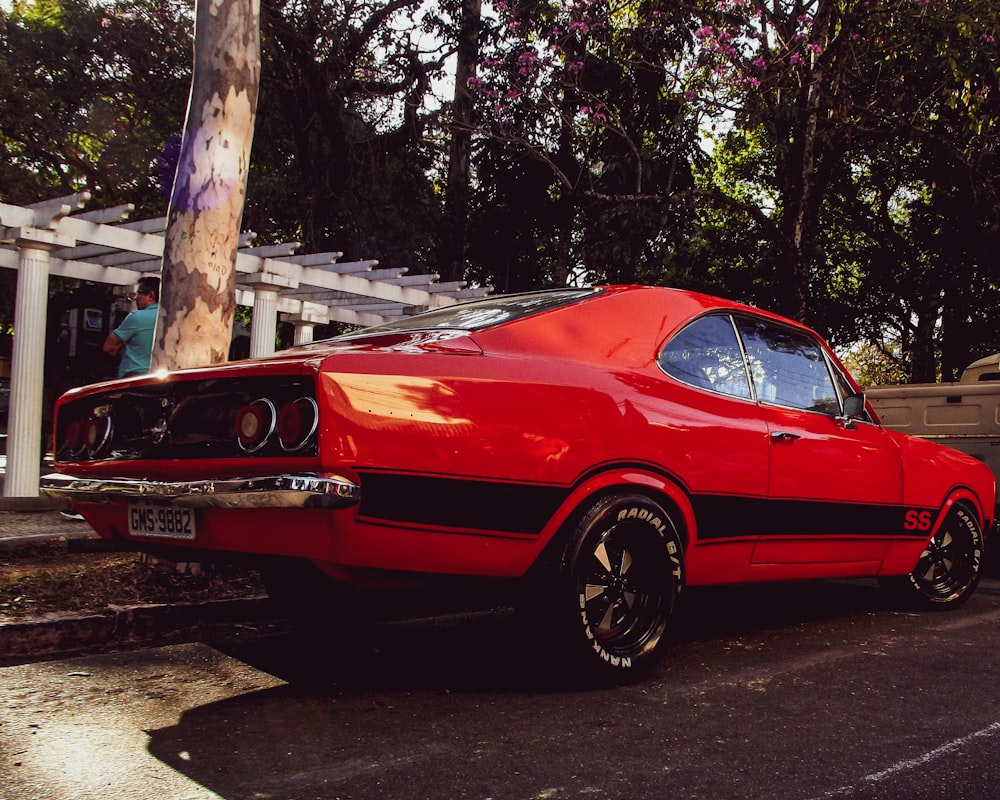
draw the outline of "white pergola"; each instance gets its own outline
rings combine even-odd
[[[121,294],[131,291],[140,276],[161,272],[166,218],[128,222],[133,205],[84,212],[91,193],[86,192],[24,206],[0,203],[0,267],[18,270],[15,304],[15,327],[11,365],[11,390],[4,497],[38,497],[41,459],[43,379],[49,276],[59,276],[121,287]],[[431,308],[488,295],[490,287],[468,288],[464,282],[439,283],[437,274],[406,275],[407,268],[379,269],[376,260],[340,262],[341,253],[297,254],[299,243],[253,247],[254,233],[242,233],[236,264],[238,305],[252,307],[250,356],[273,353],[278,315],[295,326],[294,344],[310,343],[315,325],[339,322],[364,326],[379,324]]]

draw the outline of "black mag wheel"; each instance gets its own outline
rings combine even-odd
[[[562,570],[574,602],[573,621],[568,630],[572,655],[589,671],[601,677],[621,680],[640,675],[654,664],[683,584],[684,577],[681,538],[672,520],[661,506],[646,496],[635,494],[616,494],[601,499],[586,512],[577,525],[563,559]]]
[[[980,579],[984,548],[984,538],[981,526],[976,516],[965,505],[957,504],[951,508],[942,524],[929,541],[912,572],[900,579],[889,579],[883,582],[891,588],[897,588],[904,599],[908,599],[920,607],[930,609],[955,607],[965,602],[973,593]]]
[[[909,579],[914,588],[932,605],[954,605],[964,602],[973,592],[979,580],[983,551],[983,534],[977,518],[964,506],[956,505],[949,512],[944,522],[928,543]]]

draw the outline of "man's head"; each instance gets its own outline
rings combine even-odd
[[[158,302],[159,298],[160,284],[160,279],[155,277],[143,277],[138,280],[136,290],[135,300],[137,308],[142,309]]]

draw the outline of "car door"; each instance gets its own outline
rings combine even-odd
[[[754,400],[742,348],[730,314],[710,314],[693,321],[664,345],[658,360],[661,370],[682,386],[668,383],[658,388],[663,394],[663,402],[647,411],[651,437],[664,433],[663,459],[683,480],[690,497],[696,523],[693,538],[697,545],[688,554],[688,577],[694,584],[744,580],[759,531],[758,521],[767,502],[769,450],[768,434],[759,405]]]
[[[902,502],[902,465],[899,451],[892,439],[880,426],[861,420],[846,421],[841,415],[844,395],[851,388],[824,353],[821,343],[805,332],[760,318],[740,317],[736,320],[751,369],[755,390],[768,429],[770,448],[767,514],[752,558],[755,564],[857,564],[857,572],[874,571],[886,553]]]

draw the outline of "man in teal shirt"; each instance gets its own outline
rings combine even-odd
[[[158,309],[160,278],[144,277],[138,280],[135,298],[137,310],[130,313],[117,329],[109,334],[103,346],[103,351],[113,356],[121,356],[118,372],[119,377],[149,373],[152,347]]]

